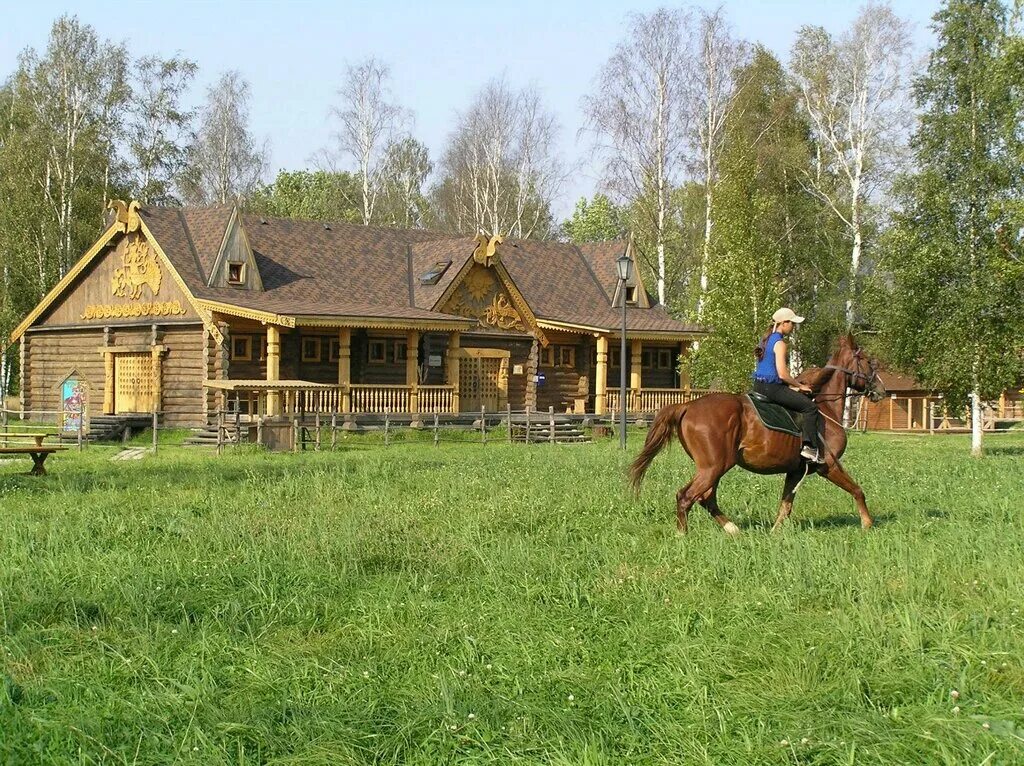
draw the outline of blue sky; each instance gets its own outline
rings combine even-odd
[[[201,101],[206,87],[227,69],[238,69],[252,86],[252,127],[256,137],[270,141],[272,171],[308,167],[315,153],[330,144],[332,127],[327,115],[347,63],[372,55],[390,63],[396,100],[416,114],[415,135],[429,146],[433,158],[439,157],[458,110],[465,109],[476,91],[490,78],[505,76],[511,85],[535,84],[560,121],[562,158],[581,166],[564,189],[555,212],[562,217],[571,212],[575,199],[596,190],[598,179],[589,159],[588,139],[576,137],[582,121],[579,99],[591,89],[596,74],[621,37],[627,12],[652,10],[665,2],[574,2],[525,0],[515,3],[467,2],[152,2],[42,2],[3,2],[0,6],[0,76],[6,77],[15,67],[18,53],[26,47],[44,49],[51,22],[62,13],[73,13],[108,39],[125,42],[133,55],[181,53],[197,62],[201,69],[191,95],[194,102]],[[763,43],[785,59],[798,27],[817,23],[836,33],[847,27],[859,5],[838,0],[750,2],[725,2],[726,11],[737,36]],[[930,45],[929,17],[939,8],[938,0],[892,2],[894,10],[914,24],[917,43],[922,52]]]

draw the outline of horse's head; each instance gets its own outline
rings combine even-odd
[[[873,402],[878,402],[887,394],[878,373],[878,364],[876,359],[867,355],[859,346],[851,333],[840,339],[839,349],[829,366],[847,374],[849,388],[865,395]]]

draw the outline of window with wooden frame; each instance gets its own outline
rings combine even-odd
[[[386,341],[382,339],[373,339],[368,342],[368,363],[373,364],[384,364],[387,358],[386,353]]]
[[[641,365],[643,369],[654,369],[657,362],[656,354],[650,350],[644,350],[642,353],[642,361]]]
[[[545,367],[553,367],[555,358],[554,354],[555,350],[553,346],[548,346],[540,349],[539,365]]]
[[[614,348],[610,349],[609,356],[609,367],[620,367],[621,349],[616,345]]]
[[[227,266],[228,271],[227,276],[227,283],[233,285],[243,285],[245,282],[245,263],[228,263]]]
[[[340,358],[340,340],[337,338],[331,338],[329,344],[329,362],[337,362]]]
[[[638,290],[637,286],[626,286],[626,304],[633,304],[637,303]]]
[[[558,367],[575,367],[575,354],[576,350],[574,346],[559,346],[557,350]]]
[[[305,337],[301,339],[301,360],[304,362],[320,362],[322,353],[321,342],[321,338],[317,337]]]
[[[256,336],[254,340],[254,353],[256,358],[260,361],[265,361],[267,356],[267,339],[266,335]]]
[[[407,342],[403,340],[393,340],[392,355],[393,362],[397,363],[406,361],[408,356],[408,349]]]
[[[231,361],[252,361],[252,336],[248,335],[236,335],[231,337]]]
[[[674,355],[672,349],[659,349],[657,353],[657,365],[659,369],[674,369]]]

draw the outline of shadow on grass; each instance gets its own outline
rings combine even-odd
[[[801,518],[795,514],[790,516],[784,526],[803,530],[824,529],[860,528],[860,517],[854,512],[849,514],[838,514],[821,519]],[[746,530],[757,530],[770,532],[775,520],[762,519],[753,521],[743,527]],[[880,528],[891,522],[894,518],[892,514],[877,514],[872,517],[874,521],[874,528]]]
[[[993,456],[1020,456],[1024,455],[1024,446],[995,446],[984,449],[986,453]]]

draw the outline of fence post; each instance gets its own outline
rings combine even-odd
[[[6,435],[8,428],[8,415],[5,402],[0,402],[0,430],[3,434],[3,446],[8,447],[8,439]]]
[[[239,392],[235,391],[235,415],[234,419],[235,433],[235,442],[236,446],[241,444],[240,435],[240,398]]]
[[[486,439],[485,406],[481,404],[481,418],[480,416],[482,444],[486,444]]]
[[[297,453],[299,450],[299,446],[301,439],[301,429],[298,416],[293,414],[292,418],[293,436],[293,453]]]
[[[530,443],[531,422],[531,409],[528,403],[525,408],[526,432],[525,443],[528,444]]]
[[[315,415],[315,426],[316,430],[315,443],[314,451],[320,451],[321,447],[321,433],[320,435],[321,425],[320,415],[319,411]]]
[[[153,454],[156,455],[158,451],[158,415],[155,408],[152,413],[152,424],[151,428],[152,432],[152,446]]]
[[[555,428],[554,411],[553,406],[549,406],[549,443],[554,445],[555,441]]]
[[[216,413],[217,431],[217,454],[222,456],[223,450],[223,439],[224,421],[223,410],[219,408]]]
[[[84,410],[79,413],[77,433],[76,435],[77,441],[77,448],[78,452],[81,452],[83,448],[83,440],[84,418]]]
[[[508,431],[508,442],[510,445],[513,441],[512,430],[512,420],[511,422],[512,414],[511,405],[507,401],[506,406],[507,423]]]
[[[337,413],[333,412],[331,418],[331,450],[334,451],[337,445]]]
[[[385,408],[384,435],[384,440],[385,446],[389,446],[389,408]]]
[[[263,442],[263,429],[264,415],[258,415],[257,420],[257,446],[262,446]]]
[[[439,446],[439,417],[437,412],[435,411],[434,415],[433,430],[433,442],[435,447]]]

